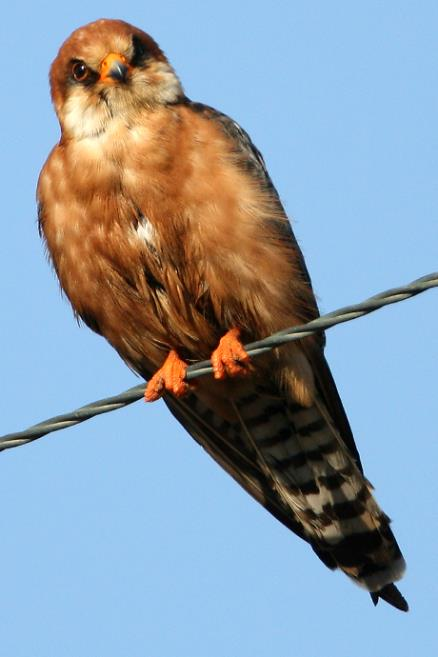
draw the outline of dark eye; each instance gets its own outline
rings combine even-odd
[[[75,62],[72,67],[72,75],[75,80],[79,82],[83,82],[88,78],[90,71],[84,62]]]

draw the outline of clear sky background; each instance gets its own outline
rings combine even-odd
[[[368,595],[339,574],[326,570],[309,548],[248,497],[181,429],[162,404],[135,405],[0,455],[0,657],[272,657],[431,656],[437,654],[438,561],[437,290],[328,331],[327,355],[351,421],[368,476],[374,484],[409,564],[401,589],[412,606],[407,616],[381,603],[375,610]],[[425,0],[276,2],[247,1],[119,2],[94,0],[52,3],[42,2],[9,2],[3,7],[1,25],[1,144],[2,238],[0,242],[1,358],[0,434],[7,433],[129,387],[139,382],[102,339],[76,324],[47,263],[37,234],[34,195],[38,172],[60,133],[49,99],[47,71],[62,41],[78,26],[100,17],[122,18],[153,34],[176,68],[190,97],[217,107],[242,123],[260,148],[293,222],[311,273],[322,311],[329,311],[438,269],[438,130],[438,2]]]

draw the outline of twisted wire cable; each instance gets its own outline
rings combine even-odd
[[[403,286],[391,289],[373,296],[360,303],[344,307],[321,316],[305,324],[289,328],[258,341],[244,345],[249,356],[253,357],[295,340],[301,339],[339,324],[361,317],[385,306],[405,300],[434,287],[438,287],[438,271]],[[25,430],[5,435],[0,437],[0,451],[26,444],[52,432],[58,431],[80,423],[100,414],[110,412],[126,406],[142,398],[146,386],[142,383],[114,396],[95,401],[65,414],[56,416],[32,426]],[[212,373],[211,363],[207,360],[189,365],[185,379],[189,380]]]

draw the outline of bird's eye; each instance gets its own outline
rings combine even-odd
[[[88,78],[90,71],[86,64],[83,62],[75,62],[72,67],[72,75],[75,80],[79,82],[83,82]]]

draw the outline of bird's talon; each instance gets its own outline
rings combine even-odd
[[[171,393],[178,397],[184,396],[189,390],[189,384],[184,381],[188,365],[180,359],[176,351],[172,350],[169,353],[163,365],[150,379],[146,387],[144,398],[146,402],[152,402],[158,400],[166,391]]]
[[[212,353],[211,360],[215,380],[222,380],[228,377],[245,376],[251,371],[250,358],[244,348],[240,340],[240,329],[234,328],[228,331],[220,340],[217,349]]]

